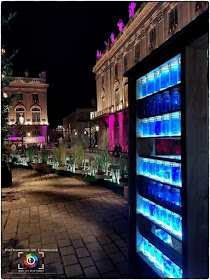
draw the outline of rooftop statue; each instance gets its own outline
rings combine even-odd
[[[122,20],[120,19],[118,23],[117,24],[118,28],[119,26],[119,31],[122,32],[123,30],[124,24]]]
[[[111,42],[114,42],[115,38],[114,37],[114,33],[111,33],[110,40],[111,38]]]
[[[129,5],[129,18],[133,17],[134,15],[134,10],[136,6],[136,3],[135,2],[131,2]]]
[[[101,55],[101,51],[97,50],[96,55],[96,56],[98,59]]]

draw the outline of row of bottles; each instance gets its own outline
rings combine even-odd
[[[152,244],[137,231],[137,250],[138,251],[142,252],[145,256],[147,256],[149,260],[153,263],[154,263],[155,267],[161,270],[166,277],[173,278],[182,278],[182,269],[173,262],[165,255]]]
[[[137,195],[137,212],[140,213],[145,216],[148,217],[156,223],[160,225],[175,235],[179,236],[181,239],[182,235],[182,217],[179,215],[167,209],[166,209],[159,205],[139,195]]]
[[[172,243],[171,235],[170,235],[163,230],[158,228],[159,229],[154,230],[156,231],[154,232],[157,237],[167,244],[169,244],[171,247]]]
[[[157,201],[157,203],[161,203],[164,202],[166,206],[167,205],[170,205],[181,208],[182,205],[181,200],[181,193],[179,188],[172,187],[168,185],[145,178],[144,177],[142,184],[141,191],[142,195],[147,197],[152,200]]]
[[[157,94],[148,98],[142,100],[141,103],[141,107],[139,111],[141,112],[139,117],[142,118],[158,115],[166,113],[173,111],[177,111],[180,110],[181,106],[181,96],[180,89],[176,87],[169,90],[166,90],[162,93]]]
[[[137,80],[136,89],[137,99],[146,97],[147,96],[160,91],[171,86],[173,86],[181,82],[181,56],[179,55],[174,58],[170,60],[154,70],[150,72],[146,75]]]
[[[146,137],[167,136],[180,136],[181,134],[181,113],[180,111],[160,116],[147,118],[141,120],[137,119],[137,135],[142,137]]]
[[[161,160],[157,160],[139,157],[137,154],[137,163],[136,161],[137,167],[137,173],[138,175],[142,175],[147,177],[152,178],[164,183],[167,183],[179,186],[181,186],[182,182],[181,175],[181,164],[179,163],[165,161]]]

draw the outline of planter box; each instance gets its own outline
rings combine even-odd
[[[84,170],[79,168],[75,168],[75,174],[82,174]]]
[[[58,166],[58,168],[56,169],[61,170],[65,170],[65,166]]]
[[[50,173],[52,169],[52,166],[48,164],[44,163],[34,163],[33,166],[34,170],[41,171],[45,173]]]
[[[96,173],[95,176],[96,179],[99,180],[103,180],[105,178],[105,174],[103,173],[104,174],[100,173]]]

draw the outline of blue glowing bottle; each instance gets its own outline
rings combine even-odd
[[[147,199],[143,197],[143,212],[145,216],[149,216],[150,215],[149,208],[149,203],[148,199]]]
[[[154,91],[156,92],[160,91],[160,70],[156,70],[158,71],[155,71],[155,83],[154,87],[155,87]]]
[[[147,115],[149,116],[153,116],[154,114],[154,99],[155,98],[151,97],[148,99],[147,106]]]
[[[160,88],[161,90],[169,87],[169,69],[168,65],[165,65],[161,67],[161,84]]]
[[[136,98],[138,99],[142,97],[141,88],[141,82],[139,78],[136,82]]]
[[[155,136],[155,121],[154,117],[152,117],[148,119],[149,123],[149,135],[147,136]]]
[[[177,112],[169,114],[171,115],[170,128],[171,135],[181,135],[181,114],[180,112]]]
[[[155,119],[155,135],[157,136],[162,135],[161,130],[161,116],[157,116]]]
[[[181,183],[181,167],[179,163],[173,163],[172,166],[172,183],[178,185],[182,184]]]
[[[147,239],[143,238],[143,254],[147,256],[149,256],[149,243]]]
[[[170,98],[171,102],[171,111],[176,111],[180,110],[181,105],[181,101],[180,90],[179,88],[172,88],[171,90],[171,94]]]
[[[172,191],[172,204],[177,206],[180,207],[181,207],[181,200],[180,189],[176,188],[173,188]]]
[[[142,77],[140,81],[141,85],[141,97],[145,97],[147,93],[146,86],[146,77],[143,77],[143,79]]]
[[[143,119],[142,122],[142,133],[144,137],[147,137],[148,135],[149,130],[148,121],[147,119]]]
[[[157,190],[156,197],[157,201],[161,201],[159,202],[163,201],[163,196],[164,194],[163,190],[164,192],[163,185],[164,184],[158,183],[157,184]]]
[[[163,114],[161,121],[162,119],[161,123],[161,127],[162,125],[161,129],[163,137],[164,136],[169,136],[170,134],[170,115],[168,114],[164,115]]]
[[[138,195],[137,196],[136,200],[137,199],[136,203],[137,201],[137,213],[143,213],[143,200],[142,196]]]
[[[163,113],[168,113],[170,110],[170,96],[169,91],[164,91],[163,95],[162,96],[161,111]]]
[[[156,183],[154,181],[150,181],[150,182],[148,186],[148,196],[149,198],[153,198],[155,194]]]
[[[166,202],[171,203],[172,202],[172,198],[171,187],[167,185],[164,185],[164,191],[163,200]]]
[[[171,166],[170,162],[164,162],[163,167],[163,181],[166,182],[171,183]]]
[[[155,167],[155,177],[158,179],[162,179],[163,177],[162,165],[162,161],[156,160]]]
[[[156,96],[155,94],[154,101],[155,99],[154,104],[154,115],[158,115],[161,114],[161,105],[162,99],[161,94],[157,94]]]
[[[154,203],[150,201],[149,203],[150,217],[150,218],[154,220],[155,218],[155,203]]]
[[[161,251],[159,251],[156,247],[155,250],[155,265],[158,269],[162,270],[163,268],[163,255]]]
[[[171,62],[169,66],[170,68],[170,72],[169,85],[172,86],[177,84],[178,72],[178,62],[177,60],[172,62]]]
[[[146,76],[147,84],[147,95],[153,94],[154,92],[154,73],[150,73]]]
[[[151,262],[154,262],[155,260],[155,248],[150,242],[149,245],[149,258]]]
[[[182,275],[183,273],[181,268],[174,264],[173,269],[173,273],[172,271],[173,277],[174,278],[182,278]]]
[[[148,175],[149,174],[148,169],[148,159],[142,158],[142,174],[144,175]]]
[[[173,267],[172,262],[169,258],[164,255],[163,256],[163,272],[166,276],[171,278],[172,277]]]
[[[147,117],[147,99],[143,99],[142,102],[142,115],[143,119],[145,117]]]
[[[182,220],[181,216],[175,213],[173,213],[172,218],[172,222],[171,224],[172,228],[172,232],[177,235],[181,237],[182,237]]]
[[[162,217],[163,213],[163,207],[156,204],[155,207],[155,221],[159,224],[163,224],[162,218],[163,219]]]
[[[148,164],[149,166],[149,175],[150,177],[154,177],[155,175],[155,161],[151,159],[150,159]]]

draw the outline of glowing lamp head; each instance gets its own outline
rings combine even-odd
[[[99,132],[99,126],[98,125],[95,127],[97,132],[98,130]]]
[[[24,117],[22,116],[20,116],[19,120],[22,125],[24,121]]]
[[[31,135],[30,132],[26,135],[30,136]]]

